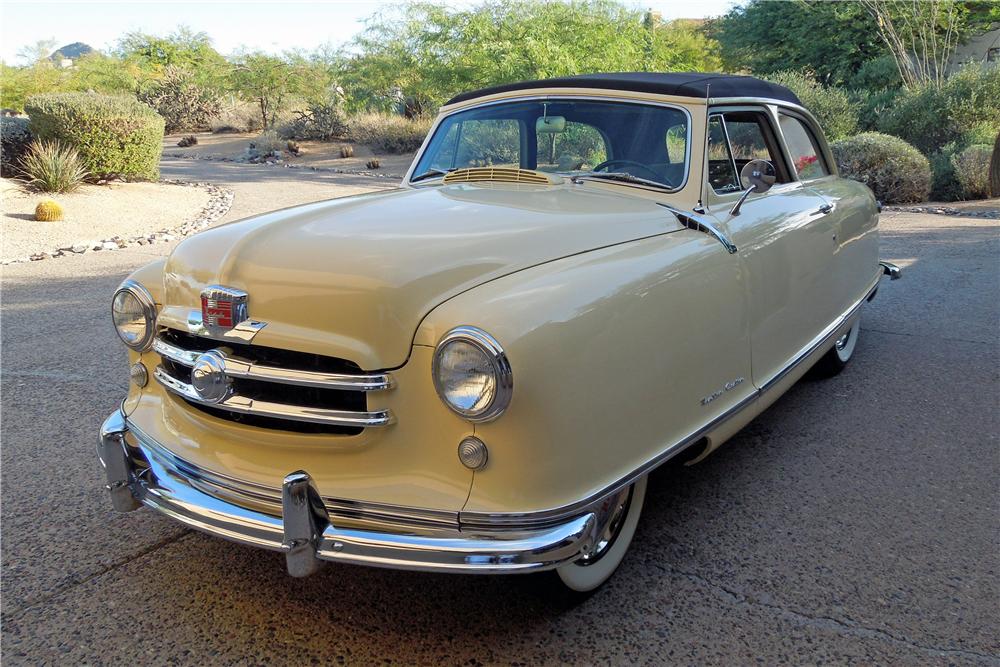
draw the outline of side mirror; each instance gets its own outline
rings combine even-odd
[[[776,183],[776,172],[773,164],[766,160],[757,159],[749,161],[741,170],[740,177],[744,192],[729,213],[733,216],[738,216],[742,205],[751,193],[765,193]]]

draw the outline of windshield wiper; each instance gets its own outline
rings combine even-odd
[[[575,182],[582,180],[608,180],[629,183],[639,184],[669,191],[673,191],[673,188],[662,183],[648,179],[638,177],[626,172],[592,172],[588,173],[574,175],[571,179]]]
[[[445,170],[434,168],[432,168],[414,177],[410,178],[410,183],[438,176],[443,176],[456,169],[452,168]]]

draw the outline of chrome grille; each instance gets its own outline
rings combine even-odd
[[[226,341],[222,342],[166,328],[159,333],[153,344],[153,350],[160,355],[161,363],[153,375],[164,387],[194,407],[220,418],[256,426],[301,432],[354,435],[369,427],[385,426],[393,422],[389,410],[368,411],[366,393],[391,389],[392,379],[388,373],[366,373],[350,361],[324,356]],[[192,369],[201,354],[213,349],[224,357],[224,371],[230,387],[225,399],[217,402],[202,399],[192,381]]]

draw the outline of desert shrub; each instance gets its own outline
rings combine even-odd
[[[282,125],[278,128],[279,135],[287,139],[316,140],[327,141],[336,138],[342,137],[346,134],[347,128],[344,118],[337,103],[332,102],[311,103],[305,111],[294,111],[295,118],[289,122]]]
[[[32,137],[29,126],[29,120],[25,117],[9,116],[3,115],[0,119],[0,175],[9,177],[18,174],[18,164],[26,152],[31,141]]]
[[[131,97],[103,95],[91,93],[50,93],[33,96],[27,100],[26,109],[31,121],[31,130],[38,139],[55,140],[75,149],[89,174],[95,178],[113,175],[139,179],[156,179],[159,174],[159,162],[164,132],[164,119],[150,107]]]
[[[990,193],[989,172],[989,166],[992,153],[992,146],[984,144],[973,144],[951,158],[956,178],[962,188],[963,196],[968,199],[979,199],[988,197]]]
[[[416,151],[421,145],[432,123],[432,119],[426,118],[408,119],[402,116],[383,113],[365,113],[347,118],[347,135],[354,142],[368,145],[377,152],[396,153],[406,153]]]
[[[281,139],[274,130],[268,130],[257,136],[251,143],[251,148],[257,152],[261,156],[267,155],[282,150],[286,145],[286,141]]]
[[[931,199],[939,201],[955,201],[969,197],[958,177],[955,167],[955,158],[968,147],[979,144],[990,144],[998,134],[989,122],[979,122],[964,130],[957,139],[946,144],[929,156],[932,173]]]
[[[940,88],[931,85],[905,90],[878,120],[878,131],[899,136],[927,154],[940,150],[947,144],[961,139],[963,132],[977,126],[991,128],[994,133],[1000,130],[1000,68],[968,65],[947,79]]]
[[[805,107],[816,117],[828,139],[834,140],[851,135],[857,128],[858,114],[847,93],[840,89],[822,86],[810,76],[796,71],[786,71],[767,76],[768,80],[787,87],[795,93]]]
[[[58,203],[50,199],[46,199],[39,202],[35,209],[35,221],[57,221],[63,219],[63,209]]]
[[[253,104],[241,102],[222,107],[217,116],[209,121],[209,129],[214,133],[221,133],[232,132],[237,133],[256,132],[261,129],[261,123],[260,114]]]
[[[33,141],[21,161],[21,170],[29,184],[44,192],[69,192],[78,188],[87,177],[87,173],[76,150],[55,141]]]
[[[221,99],[217,92],[196,82],[194,74],[182,68],[170,66],[165,69],[164,77],[139,95],[139,100],[154,108],[165,119],[165,128],[167,132],[194,131],[208,128],[212,119],[218,115],[221,109]]]
[[[927,158],[916,149],[899,138],[875,133],[866,133],[834,142],[831,147],[841,176],[861,182],[871,188],[877,198],[886,204],[925,201],[930,190],[931,178],[930,167]]]

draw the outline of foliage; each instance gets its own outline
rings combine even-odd
[[[821,0],[810,0],[799,2],[770,2],[763,0],[750,0],[710,24],[709,34],[719,41],[725,71],[746,71],[765,76],[790,69],[814,72],[816,80],[826,85],[844,85],[866,63],[885,54],[887,50],[875,31],[873,22],[862,6],[853,2],[825,2]]]
[[[966,199],[976,199],[985,198],[990,195],[989,170],[989,165],[992,152],[992,146],[985,144],[975,144],[963,150],[952,158],[955,174],[958,181],[962,188],[963,194]]]
[[[76,150],[55,141],[40,140],[32,142],[21,161],[21,169],[29,184],[44,192],[69,192],[78,188],[85,180],[87,173]]]
[[[34,96],[27,101],[26,108],[31,120],[31,130],[38,139],[56,140],[78,151],[84,166],[91,175],[98,178],[114,175],[142,179],[156,179],[159,174],[159,161],[164,131],[164,120],[154,110],[130,97],[82,93],[52,93]]]
[[[254,103],[257,107],[262,127],[269,128],[274,127],[280,112],[286,110],[289,100],[295,95],[308,89],[309,73],[310,69],[303,64],[301,60],[289,60],[259,52],[252,52],[238,56],[229,77],[231,88],[243,99]]]
[[[952,0],[925,0],[904,2],[900,0],[861,0],[861,4],[873,18],[878,33],[885,44],[896,65],[901,79],[907,87],[926,85],[940,86],[944,81],[949,60],[959,42],[963,29],[967,12],[963,4]]]
[[[224,106],[218,115],[210,121],[209,126],[212,133],[237,132],[241,133],[250,132],[256,132],[262,129],[259,110],[254,104],[241,101]]]
[[[63,219],[63,209],[57,202],[51,199],[44,199],[35,207],[35,221],[58,221]]]
[[[64,84],[64,74],[53,65],[51,61],[45,59],[25,67],[11,67],[0,63],[0,106],[7,109],[12,109],[18,112],[23,112],[25,102],[31,95],[60,89]]]
[[[132,65],[143,74],[146,81],[154,81],[162,78],[169,68],[178,68],[191,72],[196,84],[213,88],[221,88],[229,65],[225,58],[212,47],[211,40],[205,32],[194,32],[183,26],[165,37],[139,32],[128,32],[118,43],[115,54],[122,62]]]
[[[903,84],[894,60],[888,55],[882,55],[863,63],[850,77],[846,85],[850,90],[859,90],[874,91],[899,89]]]
[[[721,64],[714,55],[714,45],[696,26],[681,22],[664,25],[650,21],[643,24],[642,13],[608,0],[582,0],[570,2],[536,2],[529,0],[488,0],[479,5],[456,12],[438,4],[416,3],[393,8],[376,16],[337,64],[337,76],[352,101],[351,111],[369,108],[400,111],[406,101],[414,110],[432,110],[458,92],[508,82],[588,72],[714,70]]]
[[[355,115],[347,119],[347,135],[354,142],[369,145],[375,152],[398,153],[407,153],[416,151],[421,145],[432,123],[432,119],[428,118],[409,119],[398,115],[372,112]]]
[[[9,177],[18,174],[18,164],[26,152],[32,139],[28,119],[24,117],[15,117],[1,116],[0,121],[0,175]]]
[[[286,142],[280,138],[276,132],[272,130],[266,130],[256,137],[250,145],[250,149],[260,156],[267,156],[280,151],[285,147]]]
[[[331,140],[345,135],[347,128],[344,117],[340,109],[339,100],[334,100],[327,102],[317,102],[309,104],[308,109],[295,111],[295,119],[281,126],[278,131],[281,136],[292,139]]]
[[[1000,131],[1000,68],[969,65],[950,77],[939,87],[929,84],[905,90],[891,107],[879,118],[878,129],[882,132],[898,136],[928,154],[959,138],[965,129],[982,124],[992,128],[993,132]]]
[[[848,95],[842,89],[826,87],[818,84],[814,78],[799,72],[784,71],[766,77],[771,81],[787,87],[793,91],[805,107],[815,115],[828,138],[834,140],[851,135],[856,129],[858,122],[857,113]]]
[[[198,84],[192,72],[170,64],[165,70],[163,78],[138,95],[138,99],[152,107],[164,118],[166,132],[171,133],[188,130],[201,130],[207,128],[211,120],[218,115],[221,110],[220,96],[215,90]]]
[[[875,133],[864,133],[859,135],[834,142],[831,147],[841,176],[861,182],[871,188],[877,198],[887,204],[925,201],[930,189],[931,175],[928,160],[917,149],[898,138]]]
[[[1000,197],[1000,133],[998,133],[995,141],[989,168],[991,196],[996,197]]]

